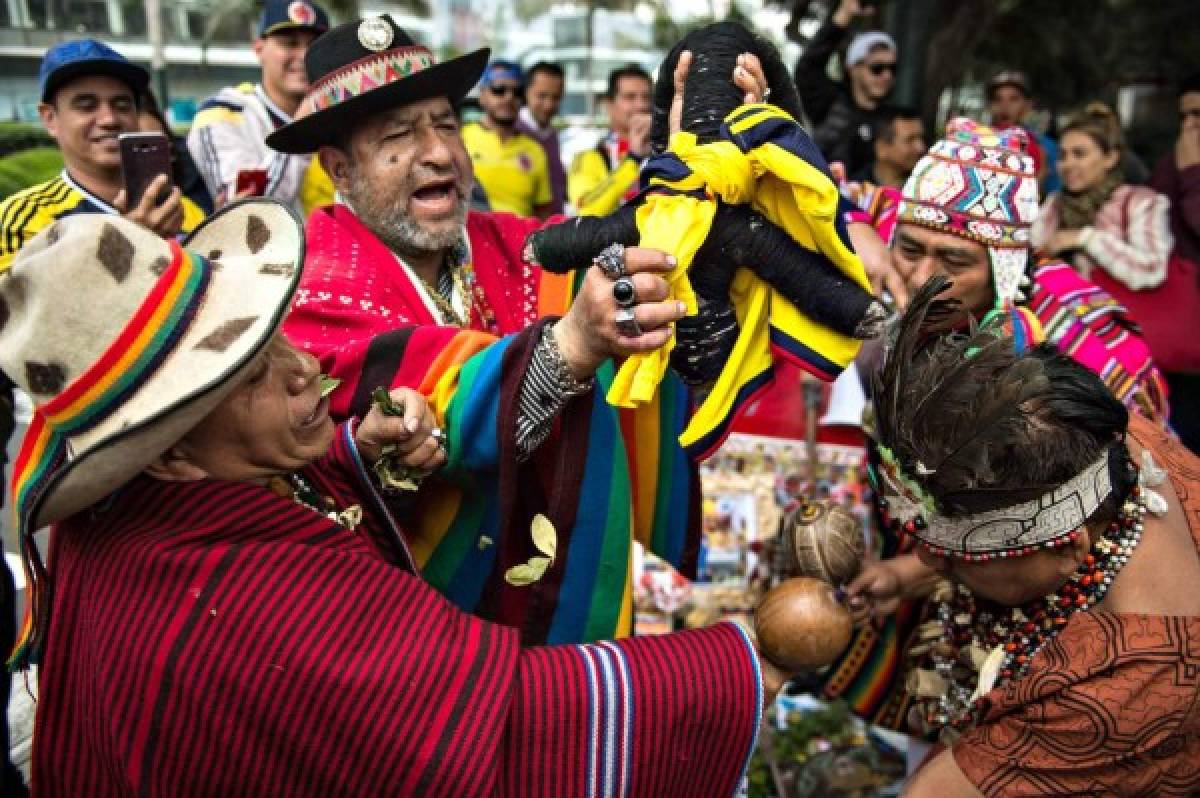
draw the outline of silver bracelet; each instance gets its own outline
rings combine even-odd
[[[568,366],[560,350],[554,332],[557,323],[551,323],[544,326],[541,344],[557,379],[561,391],[568,396],[575,396],[591,390],[595,381],[594,377],[589,377],[584,380],[577,379]]]

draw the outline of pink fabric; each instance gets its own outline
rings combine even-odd
[[[305,268],[287,331],[297,342],[347,338],[347,332],[372,334],[389,331],[400,324],[435,324],[418,292],[392,252],[347,207],[337,204],[313,211],[307,223]],[[470,327],[506,335],[522,329],[536,318],[538,269],[521,261],[524,238],[541,225],[541,221],[501,213],[489,214],[469,213],[466,227],[470,245],[472,265],[487,307],[496,315],[492,325],[476,307]]]
[[[1126,309],[1102,288],[1080,276],[1070,265],[1060,261],[1048,261],[1039,265],[1034,274],[1029,306],[1042,324],[1046,338],[1060,350],[1100,376],[1119,399],[1153,417],[1165,418],[1167,414],[1165,385],[1151,355],[1150,347]]]
[[[437,325],[417,289],[394,254],[346,207],[337,203],[314,211],[307,222],[305,268],[292,310],[283,328],[290,341],[321,359],[323,369],[330,374],[360,374],[372,341],[378,336],[401,327]],[[469,214],[466,226],[473,269],[477,283],[469,327],[499,335],[516,333],[537,319],[537,288],[541,270],[521,260],[525,236],[542,224],[538,219],[524,219],[508,214]],[[348,383],[334,393],[334,414],[345,411],[350,391]]]

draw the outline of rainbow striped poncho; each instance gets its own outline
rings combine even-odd
[[[427,481],[405,516],[414,556],[426,579],[464,611],[519,628],[526,644],[591,641],[626,636],[632,629],[631,549],[636,539],[688,575],[694,573],[699,542],[699,485],[695,467],[676,441],[691,411],[689,393],[680,381],[668,380],[653,401],[631,411],[610,407],[603,397],[614,376],[611,363],[600,370],[596,393],[569,402],[552,436],[527,463],[518,462],[514,445],[517,388],[537,336],[519,333],[540,318],[558,316],[570,305],[575,277],[546,274],[520,260],[525,237],[539,223],[506,215],[471,214],[468,219],[469,255],[476,288],[469,331],[439,326],[394,255],[343,206],[316,211],[307,224],[308,254],[298,298],[284,331],[294,343],[319,356],[326,372],[344,381],[332,397],[335,417],[364,413],[375,387],[407,385],[429,396],[448,434],[450,462],[438,479]],[[537,513],[545,514],[559,533],[554,564],[532,585],[514,585],[504,579],[506,571],[536,555],[530,524]]]

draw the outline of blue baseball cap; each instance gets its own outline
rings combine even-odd
[[[320,34],[326,32],[330,26],[328,15],[323,8],[306,0],[267,0],[259,23],[258,34],[259,38],[287,30],[310,30]]]
[[[497,59],[488,64],[480,82],[485,87],[490,85],[501,79],[509,79],[514,80],[519,84],[523,84],[523,72],[521,66],[516,62]]]
[[[39,79],[42,102],[50,102],[57,90],[77,77],[95,75],[107,75],[126,83],[139,96],[148,88],[149,74],[144,68],[130,61],[107,45],[94,39],[82,39],[59,43],[46,51],[39,69]]]

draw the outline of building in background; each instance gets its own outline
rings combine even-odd
[[[733,8],[784,49],[785,59],[794,59],[796,47],[784,40],[787,12],[762,0],[639,0],[615,4],[619,9],[593,8],[591,45],[589,49],[587,3],[546,0],[367,0],[359,3],[361,15],[387,13],[443,59],[485,45],[492,47],[494,55],[515,60],[527,67],[542,59],[559,62],[565,69],[566,94],[559,118],[580,135],[568,137],[564,158],[574,153],[570,146],[577,137],[577,148],[591,147],[605,125],[601,102],[610,70],[633,62],[654,73],[666,50],[655,39],[656,26],[666,17],[678,32],[727,14]],[[0,120],[37,122],[37,67],[47,47],[73,37],[90,36],[106,41],[129,59],[149,66],[151,55],[143,0],[0,0]],[[175,125],[187,127],[199,102],[222,86],[257,80],[259,66],[245,42],[252,36],[261,4],[251,0],[161,0],[169,98],[168,115]]]
[[[0,120],[37,122],[38,85],[36,72],[46,49],[63,40],[86,36],[102,39],[131,60],[148,65],[152,54],[142,0],[0,0]],[[221,87],[259,79],[260,66],[246,43],[253,36],[260,6],[249,1],[233,6],[213,0],[161,0],[170,101],[168,109],[172,123],[187,126],[199,102]],[[434,24],[432,16],[414,14],[409,4],[380,2],[362,5],[362,14],[387,12],[418,39],[431,40]],[[222,9],[219,18],[213,15],[219,5]],[[213,30],[209,31],[210,20],[215,20]]]

